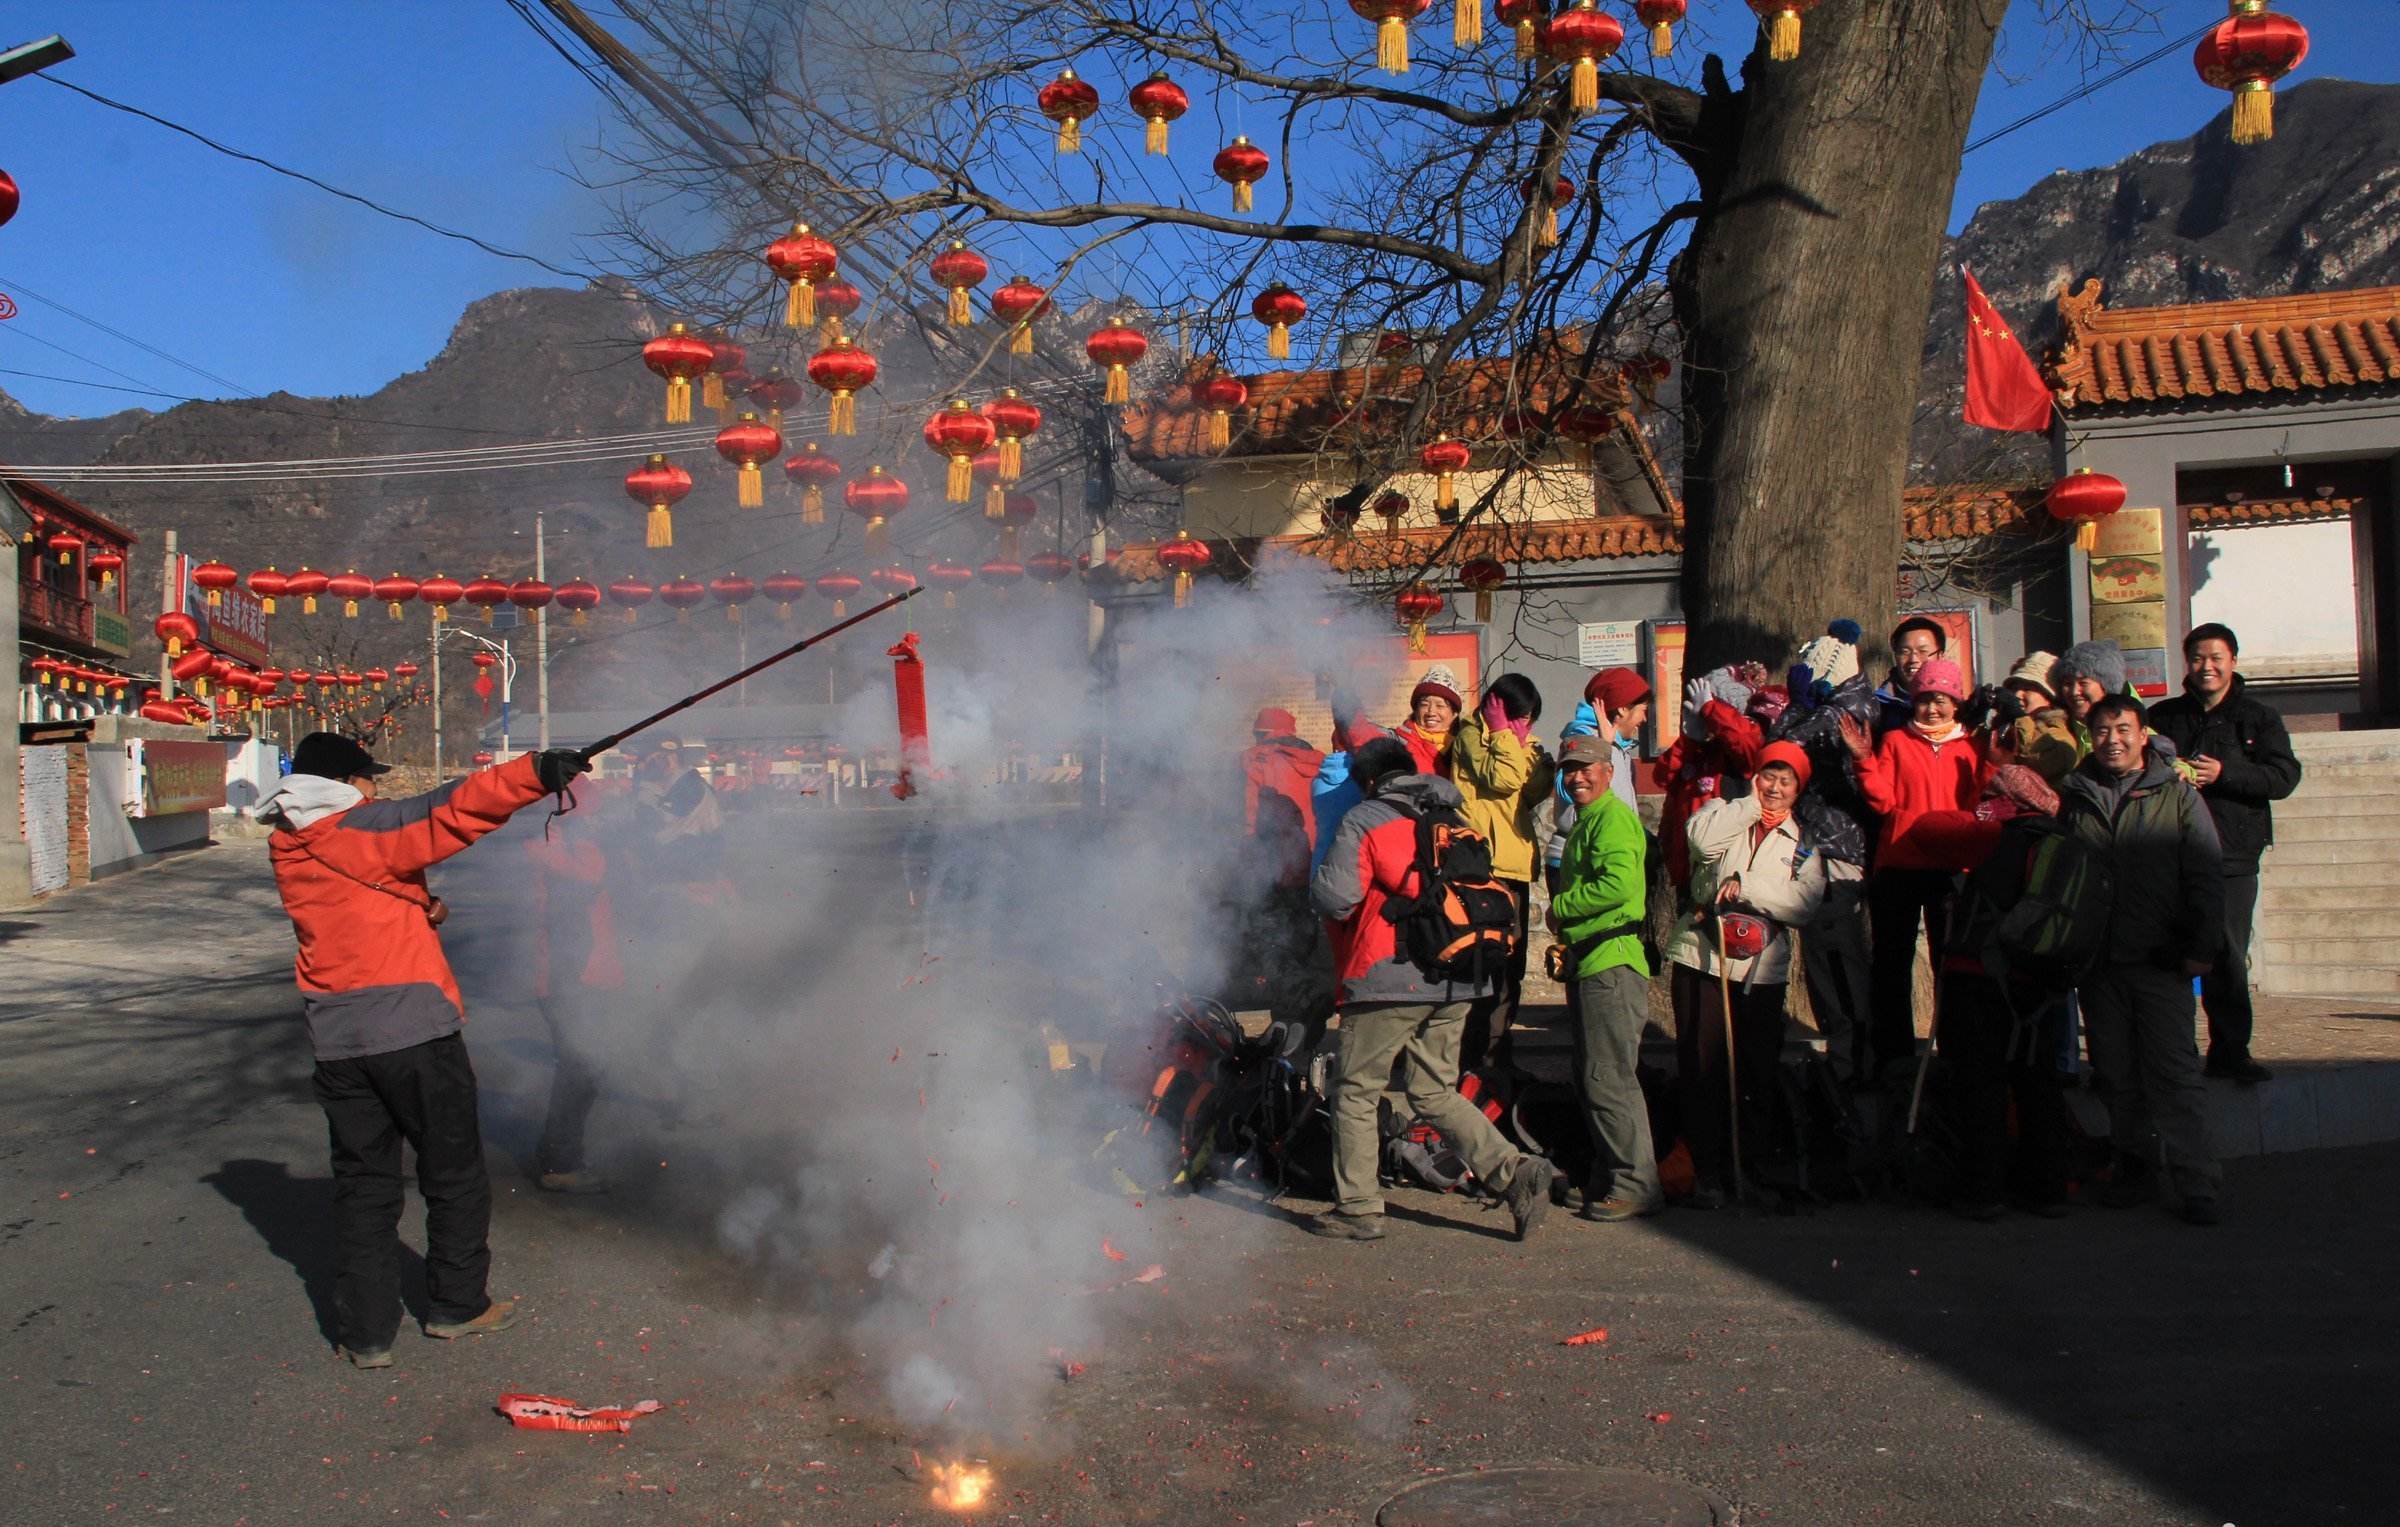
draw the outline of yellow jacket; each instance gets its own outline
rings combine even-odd
[[[1462,817],[1490,841],[1496,877],[1523,882],[1532,881],[1537,860],[1534,813],[1547,801],[1556,780],[1555,763],[1536,743],[1521,742],[1510,729],[1490,730],[1478,714],[1461,717],[1452,729],[1448,748],[1453,781],[1464,798]]]

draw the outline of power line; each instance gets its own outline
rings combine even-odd
[[[2221,23],[2212,21],[2194,31],[2169,41],[2150,53],[2132,61],[1966,144],[1961,154],[1972,153],[2114,83],[2170,54],[2195,43]]]
[[[246,396],[256,396],[255,390],[183,359],[87,315],[12,278],[0,274],[0,282],[57,310],[65,315],[183,369]]]

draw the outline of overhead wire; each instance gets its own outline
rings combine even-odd
[[[33,298],[86,325],[162,360],[246,396],[256,396],[256,390],[193,363],[79,311],[61,301],[31,288],[15,278],[0,273],[0,283],[12,289],[14,293]]]
[[[2151,52],[2120,66],[2116,69],[1967,143],[1961,154],[1970,154],[2074,103],[2183,48],[2193,45],[2220,24],[2221,18],[2206,23],[2197,29],[2165,43]]]

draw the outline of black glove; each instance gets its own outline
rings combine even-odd
[[[1958,709],[1957,720],[1969,730],[1979,730],[1992,713],[1994,705],[2002,692],[1996,686],[1987,684],[1977,688]]]
[[[589,771],[591,765],[579,751],[571,749],[551,749],[536,754],[534,760],[537,778],[545,792],[554,794],[564,792],[576,777]]]

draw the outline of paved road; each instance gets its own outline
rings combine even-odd
[[[1000,1517],[1061,1522],[1354,1522],[1428,1472],[1547,1461],[1609,1464],[1701,1486],[1750,1523],[2387,1523],[2398,1519],[2389,1454],[2400,1149],[2329,1152],[2238,1165],[2222,1230],[2194,1231],[2151,1211],[1982,1227],[1896,1207],[1845,1207],[1798,1220],[1682,1213],[1624,1228],[1562,1222],[1521,1248],[1467,1202],[1403,1193],[1395,1237],[1374,1247],[1323,1243],[1239,1196],[1117,1202],[1079,1185],[971,1207],[1010,1188],[1012,1153],[1030,1149],[950,1094],[941,1164],[898,1135],[833,1152],[814,1131],[856,1127],[816,1083],[809,1109],[772,1105],[802,1075],[763,1027],[704,1097],[669,1098],[659,1076],[694,1057],[664,1050],[658,1073],[625,1076],[598,1121],[625,1191],[571,1202],[529,1192],[514,1160],[544,1064],[538,1029],[503,999],[480,1009],[471,1033],[494,1121],[499,1290],[526,1296],[534,1318],[501,1338],[438,1345],[405,1330],[396,1369],[361,1374],[332,1359],[323,1335],[329,1195],[322,1136],[259,847],[231,844],[0,919],[0,1309],[1,1521],[871,1522],[933,1519],[919,1461],[972,1452],[997,1471]],[[953,1262],[873,1277],[874,1247],[799,1232],[889,1170],[991,1232],[950,1246]],[[492,1414],[495,1395],[523,1387],[605,1404],[656,1396],[668,1409],[622,1438],[516,1432]],[[905,1070],[872,1009],[842,1009],[808,1031],[842,1092],[865,1093]],[[892,1356],[908,1348],[966,1376],[962,1412],[944,1417]],[[467,926],[509,893],[459,885]],[[1040,1344],[1051,1327],[1072,1331],[1070,1379]],[[1012,1288],[1020,1265],[1079,1288]],[[1601,1326],[1607,1342],[1569,1349],[1558,1338]]]

